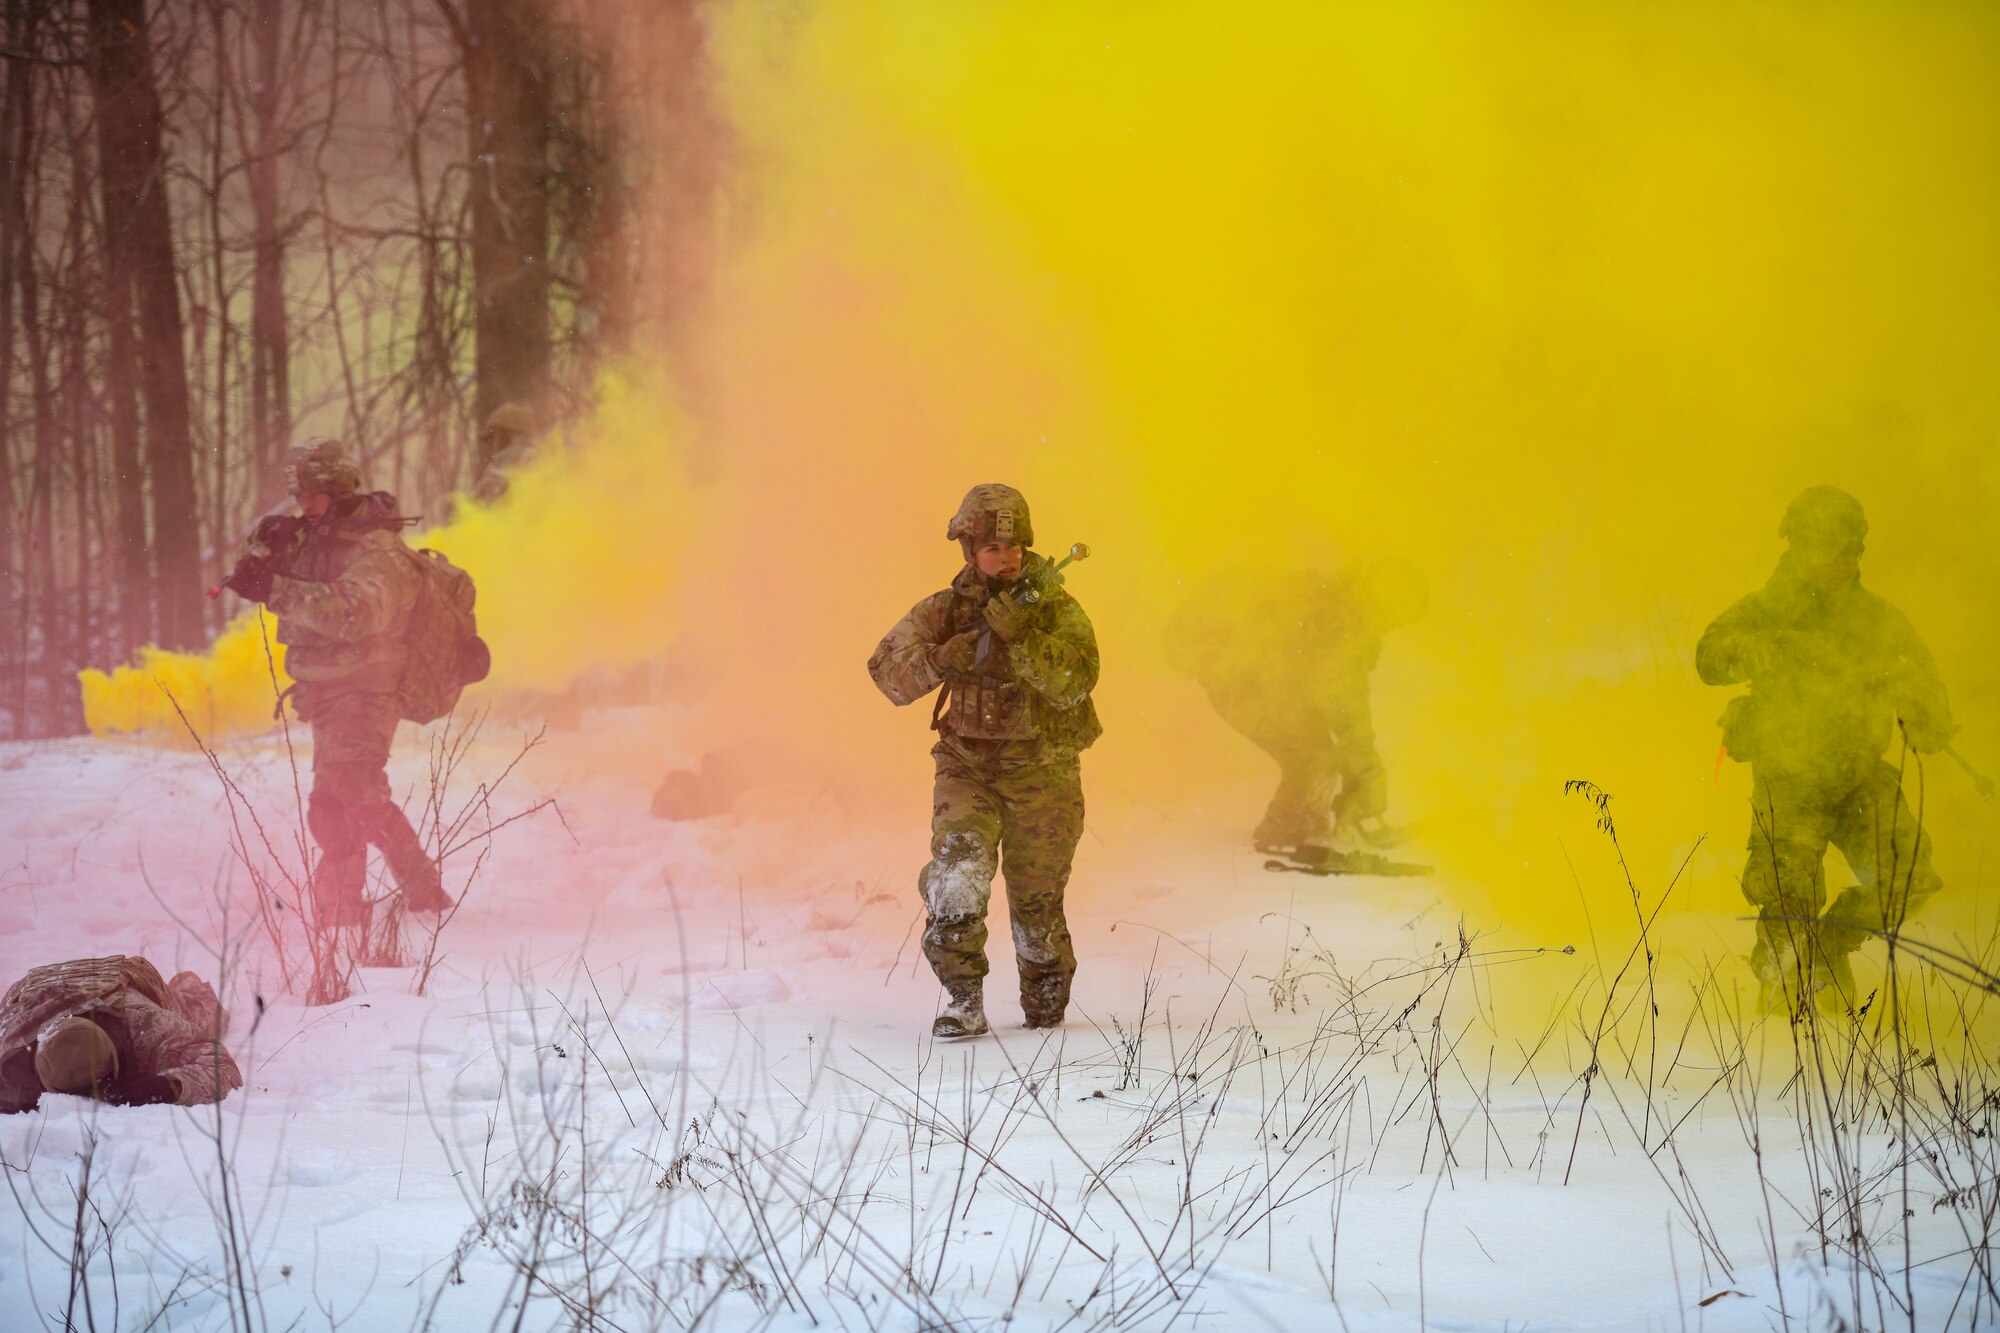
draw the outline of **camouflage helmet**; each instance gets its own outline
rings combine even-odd
[[[526,401],[512,400],[501,405],[488,416],[484,424],[483,434],[487,436],[503,432],[524,436],[533,436],[537,430],[537,423],[533,409]]]
[[[317,492],[338,496],[350,494],[359,489],[361,478],[358,465],[336,438],[322,435],[309,437],[292,445],[286,454],[285,465],[288,492],[295,497]]]
[[[968,491],[948,526],[946,536],[959,541],[968,558],[977,546],[995,540],[1027,546],[1033,543],[1032,525],[1027,501],[1019,491],[1003,484],[980,484]]]
[[[1832,486],[1814,486],[1800,493],[1789,505],[1779,528],[1779,536],[1799,546],[1814,550],[1858,553],[1869,529],[1861,503],[1850,494]]]
[[[52,1021],[39,1033],[34,1060],[36,1074],[45,1090],[86,1095],[102,1081],[116,1077],[119,1071],[118,1051],[115,1044],[101,1026],[87,1017],[69,1016]]]

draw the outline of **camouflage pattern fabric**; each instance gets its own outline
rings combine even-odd
[[[1373,727],[1370,677],[1382,654],[1382,634],[1368,626],[1350,577],[1331,578],[1311,570],[1226,572],[1198,585],[1167,629],[1169,661],[1202,685],[1223,721],[1271,757],[1280,770],[1279,784],[1253,837],[1261,846],[1330,846],[1337,826],[1381,817],[1388,810],[1388,781]]]
[[[332,680],[367,666],[397,661],[421,577],[395,529],[395,501],[384,492],[341,501],[325,521],[303,527],[297,544],[274,577],[267,604],[278,620],[277,639],[287,645],[286,669],[297,680]]]
[[[949,681],[955,693],[1008,689],[1018,711],[994,720],[1003,735],[982,735],[979,739],[1005,739],[1012,743],[1001,757],[1015,763],[1074,755],[1089,746],[1102,733],[1090,695],[1098,679],[1099,657],[1093,628],[1077,600],[1057,587],[1031,613],[1030,627],[1005,647],[983,674],[949,672],[936,661],[935,650],[952,637],[985,626],[982,610],[992,592],[969,563],[947,588],[917,603],[882,639],[868,661],[870,676],[886,697],[900,706],[909,705]],[[962,709],[940,719],[940,730],[960,735],[973,727]],[[1029,552],[1023,570],[1046,564],[1045,557]]]
[[[977,750],[944,738],[932,750],[936,765],[930,861],[919,876],[919,889],[927,912],[922,948],[938,979],[949,988],[956,982],[975,982],[987,975],[987,915],[996,870],[1003,875],[1024,1007],[1063,1009],[1077,963],[1064,912],[1064,894],[1085,819],[1079,760],[1074,756],[1012,767],[989,764]]]
[[[44,1090],[34,1070],[34,1050],[41,1030],[59,1019],[80,1015],[100,1024],[119,1049],[120,1074],[104,1088],[105,1100],[122,1103],[165,1101],[187,1106],[217,1102],[243,1083],[239,1069],[222,1043],[230,1020],[209,985],[190,971],[180,973],[167,983],[144,958],[114,956],[32,967],[0,1000],[0,1113],[35,1109]]]
[[[295,710],[313,728],[312,788],[308,798],[307,821],[323,856],[312,883],[317,926],[335,928],[367,925],[370,913],[363,895],[367,846],[379,846],[412,911],[436,911],[445,905],[436,870],[407,816],[395,801],[385,771],[400,711],[393,680],[377,671],[331,682],[302,682],[293,694]]]
[[[385,767],[400,714],[397,687],[408,620],[422,577],[396,533],[394,497],[375,492],[343,502],[322,524],[306,526],[284,572],[274,579],[269,605],[278,618],[278,639],[288,645],[286,668],[299,682],[292,695],[296,714],[313,728],[313,784],[306,818],[323,855],[312,881],[316,924],[324,929],[367,925],[369,912],[363,896],[368,845],[380,847],[412,911],[437,911],[446,905],[436,869],[389,788]]]
[[[1759,950],[1767,959],[1803,936],[1836,957],[1866,942],[1864,927],[1894,927],[1939,889],[1927,836],[1920,836],[1895,767],[1883,761],[1900,717],[1912,748],[1921,754],[1941,750],[1956,732],[1944,686],[1927,648],[1902,613],[1855,581],[1838,591],[1825,590],[1809,577],[1800,556],[1788,550],[1765,587],[1730,606],[1705,632],[1695,652],[1698,674],[1710,685],[1751,684],[1724,714],[1724,742],[1733,758],[1753,765],[1753,822],[1741,889],[1760,910]],[[1817,920],[1825,896],[1824,856],[1829,844],[1839,849],[1858,880]]]
[[[949,587],[919,603],[883,637],[869,661],[870,676],[890,701],[906,706],[945,685],[951,691],[933,724],[941,735],[932,752],[936,766],[930,861],[918,878],[927,916],[923,947],[935,973],[948,989],[977,983],[988,972],[986,919],[995,873],[1004,874],[1025,1009],[1059,1015],[1077,965],[1062,903],[1084,817],[1078,755],[1102,734],[1090,695],[1099,675],[1099,656],[1093,628],[1078,602],[1058,587],[1029,613],[1028,626],[978,673],[940,666],[936,650],[950,639],[985,625],[982,610],[992,592],[969,563]]]
[[[288,492],[295,497],[314,492],[338,496],[350,495],[359,488],[361,480],[359,466],[338,439],[322,435],[309,437],[294,444],[288,449],[284,465]]]
[[[1877,759],[1864,779],[1852,786],[1830,785],[1810,775],[1753,771],[1753,816],[1742,886],[1746,898],[1760,909],[1756,940],[1767,958],[1806,954],[1805,942],[1816,937],[1819,948],[1832,956],[1851,952],[1871,939],[1871,932],[1897,928],[1941,888],[1941,880],[1931,866],[1931,839],[1918,826],[1896,767]],[[1829,844],[1839,850],[1858,882],[1842,891],[1826,911],[1825,856]]]

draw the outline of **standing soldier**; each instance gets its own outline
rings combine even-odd
[[[1875,931],[1894,930],[1941,886],[1931,864],[1931,845],[1903,796],[1900,767],[1885,760],[1899,720],[1911,749],[1928,754],[1947,747],[1955,731],[1945,689],[1929,652],[1905,616],[1859,583],[1858,569],[1868,525],[1859,501],[1832,486],[1806,489],[1788,506],[1778,534],[1789,543],[1767,585],[1736,602],[1709,626],[1696,649],[1697,672],[1708,685],[1750,684],[1723,714],[1724,745],[1734,760],[1752,763],[1753,823],[1741,888],[1760,911],[1751,961],[1768,1007],[1790,1009],[1805,996],[1818,995],[1831,1008],[1850,1008],[1856,1000],[1848,957]],[[1827,911],[1824,860],[1829,843],[1838,848],[1858,882],[1840,891]]]
[[[1027,501],[1012,487],[989,484],[973,487],[948,525],[947,538],[959,541],[966,563],[948,587],[918,603],[881,641],[868,662],[872,680],[894,704],[907,705],[944,686],[933,714],[935,777],[930,861],[918,878],[926,913],[923,951],[949,995],[949,1005],[932,1026],[936,1037],[966,1037],[988,1032],[982,997],[990,888],[1002,862],[1027,1027],[1054,1028],[1065,1015],[1076,963],[1063,909],[1064,893],[1085,816],[1078,755],[1102,733],[1090,696],[1100,664],[1092,625],[1046,558],[1026,549],[1034,540]],[[1021,599],[1012,591],[1024,577],[1041,590],[1037,600]]]
[[[311,880],[318,927],[334,961],[315,981],[319,1002],[342,998],[346,967],[363,950],[370,912],[363,895],[368,845],[380,848],[410,913],[439,913],[451,905],[441,888],[439,872],[390,790],[385,768],[400,714],[397,687],[404,661],[404,637],[423,576],[402,546],[395,497],[385,492],[359,493],[359,467],[335,439],[317,435],[290,448],[286,461],[288,489],[299,505],[302,517],[262,523],[224,585],[276,614],[278,640],[287,646],[285,668],[297,683],[289,691],[297,717],[311,725],[314,741],[307,821],[322,854]]]
[[[1370,678],[1381,657],[1384,633],[1420,619],[1428,604],[1428,582],[1419,568],[1399,558],[1383,558],[1351,565],[1333,578],[1309,569],[1259,574],[1221,574],[1195,590],[1169,628],[1168,651],[1172,664],[1201,684],[1223,720],[1271,757],[1281,770],[1278,786],[1252,836],[1258,850],[1293,854],[1307,861],[1354,851],[1356,837],[1379,849],[1393,846],[1400,835],[1383,821],[1388,809],[1387,773],[1374,739]]]

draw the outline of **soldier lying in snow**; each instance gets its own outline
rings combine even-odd
[[[44,1092],[71,1093],[121,1105],[164,1103],[192,1106],[220,1101],[244,1080],[223,1042],[230,1020],[209,985],[191,972],[180,972],[169,982],[144,958],[113,956],[34,967],[0,998],[0,1114],[34,1110]]]

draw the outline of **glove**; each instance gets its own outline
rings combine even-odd
[[[272,591],[273,571],[265,560],[252,554],[241,558],[232,572],[222,583],[222,587],[228,587],[247,600],[260,603],[267,601]]]
[[[984,617],[1001,641],[1010,643],[1031,626],[1034,612],[1032,606],[1025,606],[1015,600],[1011,593],[1002,592],[991,598],[984,607]]]
[[[932,663],[941,670],[961,673],[969,671],[974,661],[979,630],[968,630],[932,647],[930,651]]]
[[[132,1106],[179,1103],[182,1090],[171,1074],[150,1074],[136,1074],[112,1081],[104,1090],[104,1100],[115,1105]]]
[[[252,530],[251,540],[273,552],[280,551],[291,543],[305,521],[295,515],[266,515]]]

